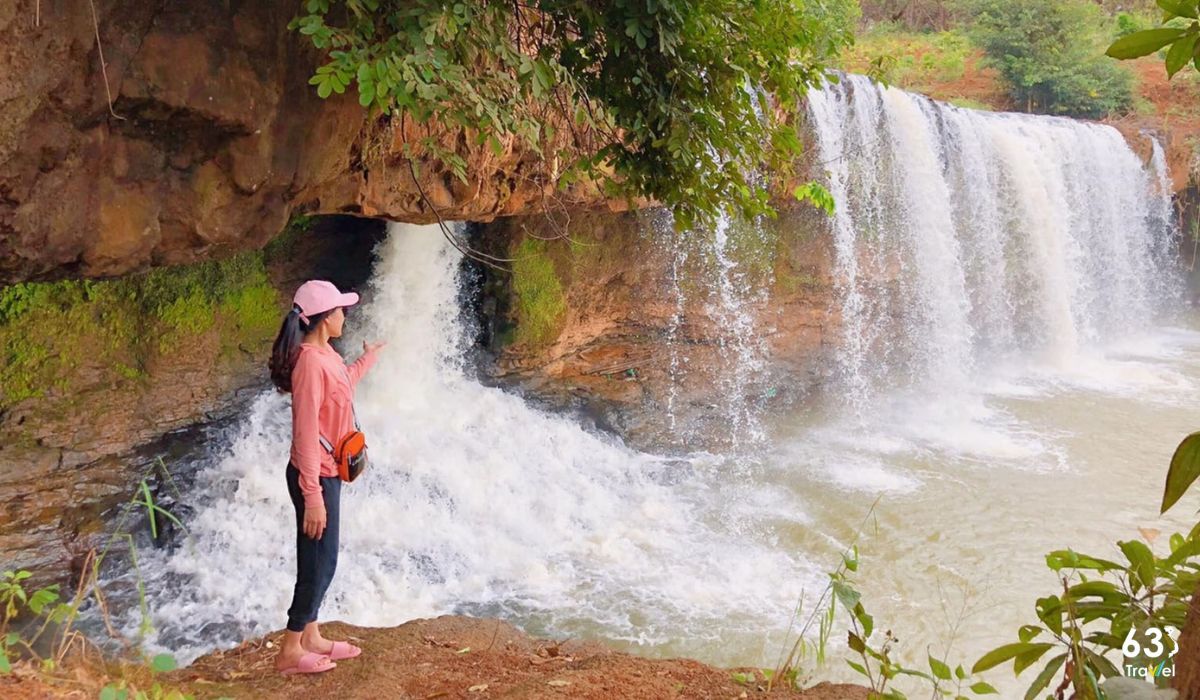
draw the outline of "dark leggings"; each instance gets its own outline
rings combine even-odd
[[[286,472],[288,489],[296,514],[296,545],[297,577],[292,602],[288,612],[287,630],[300,633],[308,623],[316,621],[319,608],[336,570],[338,552],[339,508],[341,481],[336,477],[319,477],[327,518],[326,528],[320,539],[313,539],[303,533],[303,522],[305,509],[303,495],[300,489],[298,469],[289,462]]]

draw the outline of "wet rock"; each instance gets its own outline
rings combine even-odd
[[[721,298],[715,249],[704,233],[671,234],[663,231],[662,212],[573,214],[567,227],[543,215],[507,218],[479,229],[474,244],[497,257],[516,257],[523,240],[547,239],[544,250],[561,291],[563,309],[550,338],[539,342],[521,340],[522,304],[513,276],[477,269],[481,300],[474,305],[488,369],[483,379],[509,387],[546,405],[582,413],[597,427],[615,432],[638,447],[671,451],[727,446],[745,438],[746,427],[730,417],[751,416],[804,395],[826,379],[839,321],[833,308],[832,245],[822,220],[806,208],[784,210],[778,219],[731,233],[728,254],[733,265],[734,304]]]

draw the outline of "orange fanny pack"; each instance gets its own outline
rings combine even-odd
[[[355,430],[350,431],[339,439],[336,445],[331,444],[327,439],[321,436],[320,441],[323,447],[331,454],[338,469],[338,476],[343,481],[352,482],[364,471],[367,465],[367,448],[365,436],[359,429],[357,420],[355,417]]]

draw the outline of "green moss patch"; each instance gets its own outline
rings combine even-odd
[[[85,363],[102,366],[112,381],[141,378],[151,357],[177,351],[199,336],[217,329],[221,351],[264,344],[272,338],[279,316],[279,300],[267,277],[262,253],[250,252],[224,260],[156,270],[109,281],[77,280],[23,283],[0,288],[0,409],[28,398],[42,396],[53,387],[68,391],[80,378],[77,370]]]
[[[556,337],[566,310],[566,301],[562,286],[549,253],[547,241],[526,237],[516,249],[512,269],[512,287],[515,299],[515,311],[517,323],[514,340],[518,343],[534,346],[544,345]]]

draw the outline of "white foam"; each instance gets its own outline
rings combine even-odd
[[[515,620],[538,620],[552,630],[599,629],[612,638],[653,641],[667,634],[710,634],[707,618],[750,629],[777,618],[814,573],[799,555],[769,548],[770,533],[741,523],[735,532],[720,518],[720,499],[689,499],[702,484],[667,486],[652,478],[670,464],[584,430],[572,421],[535,410],[516,397],[465,378],[459,365],[456,273],[460,255],[431,227],[392,225],[363,309],[350,317],[357,330],[345,347],[355,348],[363,334],[387,339],[391,343],[361,386],[357,407],[371,446],[372,466],[362,480],[343,488],[340,562],[321,617],[377,626],[455,610],[508,610]],[[184,662],[209,649],[283,626],[294,579],[294,517],[283,480],[290,429],[287,399],[268,393],[256,402],[228,456],[203,478],[212,499],[189,523],[191,536],[182,550],[164,560],[153,557],[142,568],[153,573],[151,606],[158,631],[151,647],[172,649]]]

